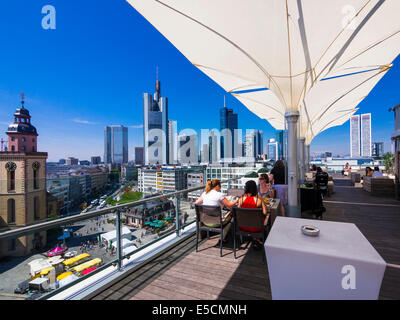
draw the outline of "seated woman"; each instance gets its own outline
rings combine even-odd
[[[372,176],[374,172],[371,167],[367,166],[369,167],[366,167],[366,175],[367,177],[371,177]]]
[[[213,180],[208,180],[206,186],[205,190],[200,197],[196,202],[196,204],[202,204],[208,206],[224,206],[230,209],[238,203],[239,199],[233,202],[226,199],[226,195],[220,192],[221,188],[221,184],[220,180],[217,179]],[[231,218],[231,211],[230,211],[224,215],[223,214],[223,219],[224,223],[229,222]],[[208,224],[204,222],[207,227],[214,228],[220,227],[220,224]],[[225,237],[230,228],[225,228],[225,231],[223,235],[223,240]]]
[[[259,185],[257,186],[258,190],[258,195],[263,199],[267,197],[270,198],[275,198],[275,191],[276,190],[272,189],[270,182],[269,184],[269,178],[267,174],[264,173],[259,176]]]
[[[258,196],[258,192],[256,183],[252,180],[246,182],[244,190],[244,194],[239,200],[239,208],[247,208],[251,209],[256,208],[262,208],[264,216],[263,222],[265,223],[265,220],[269,218],[269,214],[268,216],[266,207],[262,198]],[[251,228],[241,227],[240,229],[244,231],[252,232],[256,233],[257,232],[261,232],[261,229],[255,228]],[[262,244],[261,240],[257,239],[254,243],[257,248],[261,248],[263,244]]]

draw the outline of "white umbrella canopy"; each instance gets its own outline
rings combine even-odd
[[[338,0],[332,1],[310,0],[255,0],[251,2],[238,0],[129,0],[127,1],[173,44],[192,63],[229,92],[262,88],[269,88],[281,103],[281,112],[290,111],[299,111],[303,100],[315,83],[328,75],[343,72],[349,68],[363,68],[371,66],[371,60],[362,57],[372,56],[376,58],[376,50],[383,45],[387,46],[384,56],[380,56],[378,65],[392,62],[393,51],[397,56],[399,44],[391,39],[398,39],[400,28],[400,20],[397,16],[400,11],[400,0]]]
[[[316,83],[302,102],[300,109],[300,136],[306,139],[306,144],[309,145],[315,136],[325,130],[335,125],[341,125],[348,120],[350,116],[345,120],[343,116],[354,112],[359,104],[370,92],[388,71],[390,67],[383,67],[341,77],[330,78]],[[233,95],[247,107],[251,111],[256,114],[261,118],[267,120],[276,130],[283,130],[285,127],[285,120],[284,113],[281,111],[283,107],[272,91],[267,90],[242,93]]]

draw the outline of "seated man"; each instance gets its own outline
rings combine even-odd
[[[373,172],[372,177],[383,176],[382,172],[380,172],[379,167],[374,167],[374,174]]]

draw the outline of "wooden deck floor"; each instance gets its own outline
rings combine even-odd
[[[233,256],[231,243],[227,244],[223,251],[223,258],[219,256],[218,238],[214,237],[203,242],[199,248],[199,252],[195,252],[195,238],[191,237],[138,270],[128,275],[117,283],[107,288],[92,298],[96,300],[194,300],[201,299],[222,300],[249,299],[247,300],[271,299],[267,266],[262,260],[263,251],[256,251],[250,246],[237,252],[239,257],[236,261]],[[374,197],[360,189],[349,186],[348,181],[344,180],[337,183],[335,194],[325,200],[327,211],[324,216],[324,220],[355,223],[361,231],[381,255],[388,264],[400,265],[400,202],[382,197]],[[400,299],[400,269],[393,267],[387,267],[380,294],[380,299]]]

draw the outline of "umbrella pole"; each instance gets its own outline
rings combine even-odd
[[[297,124],[299,117],[299,111],[290,111],[285,113],[285,118],[288,124],[288,152],[287,156],[288,178],[288,216],[297,218],[301,217],[300,209],[298,203],[298,168],[297,170],[298,162],[297,154],[298,156],[297,147],[298,142],[297,139]]]
[[[307,144],[306,147],[306,171],[307,173],[310,169],[310,144]]]
[[[305,179],[305,169],[306,167],[305,162],[306,164],[305,157],[305,138],[299,138],[298,140],[298,144],[299,150],[298,148],[299,156],[298,154],[299,160],[299,175],[300,183],[304,183]]]

